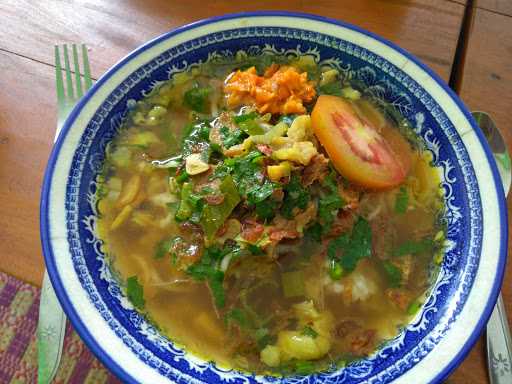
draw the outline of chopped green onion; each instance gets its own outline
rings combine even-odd
[[[192,214],[192,206],[190,203],[189,197],[192,192],[193,188],[192,183],[184,183],[182,187],[181,193],[181,197],[178,209],[175,215],[176,220],[181,221],[187,220]]]
[[[240,128],[246,133],[251,136],[256,135],[261,135],[265,133],[264,129],[254,120],[246,120],[246,121],[239,123]]]
[[[219,189],[224,194],[224,199],[222,203],[218,205],[209,205],[205,206],[202,213],[201,224],[207,238],[211,239],[229,216],[233,210],[238,204],[240,201],[240,196],[238,192],[231,176],[227,175],[221,183]]]
[[[343,273],[343,269],[340,264],[340,263],[335,260],[331,260],[329,264],[329,273],[330,277],[334,280],[338,280],[342,277]]]
[[[234,116],[233,119],[235,123],[239,124],[246,121],[256,119],[258,116],[259,115],[255,112],[249,112],[251,113],[240,115]]]
[[[193,193],[190,193],[188,197],[188,199],[193,208],[196,208],[200,203],[203,197],[201,195]]]
[[[416,314],[421,307],[422,304],[418,301],[416,300],[409,304],[409,305],[407,309],[407,314],[412,315]]]

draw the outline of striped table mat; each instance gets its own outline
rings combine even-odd
[[[36,333],[40,293],[40,289],[17,279],[4,273],[0,272],[0,384],[22,384],[37,383],[37,352]],[[66,329],[63,352],[58,372],[53,382],[55,384],[102,384],[121,383],[118,379],[114,376],[94,357],[68,322]]]

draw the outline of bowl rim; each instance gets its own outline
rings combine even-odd
[[[134,378],[116,361],[109,356],[95,340],[76,311],[70,300],[58,273],[49,232],[48,211],[52,177],[63,142],[80,112],[100,87],[122,67],[137,56],[155,45],[183,32],[205,25],[231,19],[255,17],[282,17],[303,18],[343,27],[370,37],[398,52],[417,65],[429,75],[455,103],[471,126],[484,152],[490,166],[499,206],[499,219],[500,241],[496,274],[494,280],[487,303],[475,327],[459,351],[431,381],[439,382],[445,379],[463,360],[479,337],[491,314],[500,291],[504,275],[508,248],[508,214],[505,195],[497,167],[491,151],[483,134],[470,113],[457,94],[431,69],[409,52],[390,41],[374,33],[347,22],[323,16],[308,13],[284,11],[253,11],[226,14],[212,17],[193,22],[171,30],[152,39],[133,50],[111,67],[99,78],[79,102],[75,106],[65,122],[53,146],[44,175],[41,193],[40,206],[40,231],[43,254],[49,277],[55,292],[65,312],[77,332],[87,346],[98,359],[112,372],[119,378],[125,382],[135,382]]]

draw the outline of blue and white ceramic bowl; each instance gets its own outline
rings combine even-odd
[[[431,71],[410,54],[377,36],[353,26],[312,15],[267,12],[229,15],[198,22],[170,32],[146,44],[126,57],[101,78],[76,107],[67,121],[51,155],[45,177],[41,205],[41,228],[45,260],[51,280],[64,309],[81,337],[100,360],[125,382],[168,383],[211,382],[237,383],[278,382],[278,378],[251,375],[219,368],[176,347],[138,314],[123,295],[102,254],[96,230],[97,216],[95,196],[96,178],[104,157],[105,147],[115,134],[131,106],[160,82],[167,80],[175,74],[219,56],[233,56],[239,49],[251,54],[267,52],[290,55],[311,54],[319,62],[331,65],[365,83],[368,92],[393,104],[411,123],[415,131],[425,139],[437,165],[443,168],[442,185],[447,208],[445,215],[448,231],[445,256],[440,274],[424,307],[402,333],[368,358],[334,372],[286,378],[285,383],[381,383],[393,381],[410,384],[440,381],[460,363],[482,330],[496,300],[503,274],[507,244],[507,222],[504,195],[496,167],[482,134],[457,96]]]

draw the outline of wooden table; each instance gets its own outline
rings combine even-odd
[[[52,144],[56,121],[53,57],[53,44],[67,42],[84,42],[89,46],[93,77],[97,78],[118,60],[140,44],[174,27],[199,19],[225,13],[262,9],[289,10],[314,13],[351,22],[389,39],[416,55],[447,81],[454,70],[459,74],[460,93],[470,108],[488,111],[494,116],[510,144],[512,140],[512,126],[509,119],[512,95],[512,8],[507,0],[478,0],[469,14],[472,27],[464,35],[466,51],[461,50],[463,60],[454,60],[466,5],[465,0],[361,1],[335,0],[234,2],[222,0],[211,4],[201,0],[175,1],[156,0],[115,2],[106,0],[33,2],[29,0],[4,0],[0,5],[0,175],[0,270],[40,286],[44,269],[39,236],[39,198],[44,169]],[[487,383],[483,344],[480,340],[468,357],[449,379],[451,383]],[[512,290],[508,282],[512,280],[512,270],[509,265],[503,294],[509,311],[512,315]]]

